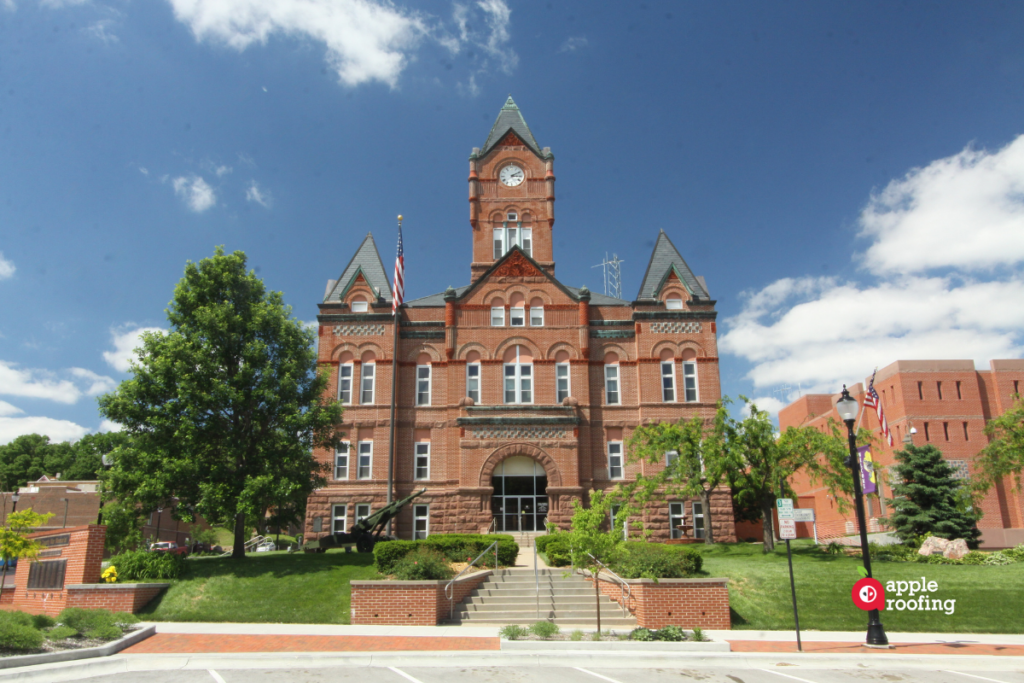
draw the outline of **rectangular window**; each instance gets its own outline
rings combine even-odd
[[[560,404],[566,398],[570,395],[570,367],[569,363],[558,363],[556,366],[556,402]]]
[[[683,526],[685,522],[685,517],[684,513],[685,507],[684,503],[680,502],[671,502],[669,506],[670,538],[675,539],[679,539],[684,538],[684,531]]]
[[[605,378],[606,404],[613,405],[619,404],[619,366],[615,365],[605,365]]]
[[[374,403],[374,387],[375,363],[363,363],[361,370],[361,391],[360,404],[370,404]]]
[[[930,423],[926,422],[924,424],[924,429],[926,442],[930,441],[930,437],[929,424]]]
[[[504,369],[504,403],[509,404],[532,404],[532,364],[517,364],[505,364]]]
[[[422,406],[431,404],[431,366],[427,365],[421,365],[417,367],[417,385],[416,404]]]
[[[427,538],[429,534],[429,505],[423,504],[413,506],[414,529],[413,540],[422,540]]]
[[[363,313],[367,312],[368,308],[368,303],[364,301],[353,301],[351,305],[351,309],[353,313]]]
[[[965,441],[969,441],[968,422],[963,422],[962,424],[964,437]]]
[[[532,257],[532,228],[522,228],[522,244],[521,246],[525,254]]]
[[[357,504],[355,507],[355,517],[354,522],[357,524],[371,515],[371,504]]]
[[[662,387],[663,395],[663,402],[675,402],[675,384],[674,361],[661,362]]]
[[[697,367],[696,362],[691,361],[683,362],[683,370],[685,398],[685,402],[697,402],[699,399],[698,393],[697,372]]]
[[[347,505],[332,505],[332,529],[331,533],[346,533],[347,529]]]
[[[609,510],[610,518],[610,530],[614,530],[616,527],[616,517],[618,516],[621,506],[617,504],[611,506]],[[621,528],[624,539],[628,538],[628,519],[626,519],[621,522]]]
[[[334,479],[339,480],[348,480],[348,475],[350,442],[342,442],[336,451]]]
[[[678,451],[674,450],[665,452],[665,461],[666,467],[670,466],[677,460],[679,456]]]
[[[503,327],[505,324],[504,307],[498,306],[491,308],[491,326],[496,327]]]
[[[514,246],[518,246],[527,255],[532,257],[532,228],[519,228],[517,220],[514,225],[493,229],[493,254],[494,260],[498,260]]]
[[[608,463],[609,479],[624,479],[622,452],[622,442],[609,442],[607,446],[608,450]]]
[[[937,392],[939,400],[943,400],[942,389],[942,383],[943,382],[939,381],[935,384],[937,384]]]
[[[429,479],[430,442],[419,442],[415,444],[415,479],[420,480],[424,480]]]
[[[510,326],[514,327],[525,326],[525,307],[512,307],[510,310]]]
[[[480,401],[480,374],[481,366],[474,363],[472,364],[467,364],[467,397],[472,398],[477,405]]]
[[[1019,395],[1020,391],[1019,390],[1019,380],[1014,380],[1013,383],[1013,392],[1015,395]]]
[[[362,441],[358,443],[358,458],[357,479],[370,479],[372,475],[372,453],[373,441]]]
[[[693,502],[692,507],[694,538],[699,539],[705,538],[704,514],[703,511],[702,503],[698,502]]]
[[[917,384],[918,392],[919,396],[919,400],[923,400],[923,382],[919,381]]]
[[[943,422],[943,428],[945,441],[949,441],[949,423],[947,422]]]
[[[339,389],[338,398],[339,402],[346,405],[351,403],[353,368],[353,364],[343,364],[339,366]]]
[[[530,308],[530,325],[534,327],[539,327],[544,325],[544,310],[543,306],[534,306]]]
[[[960,381],[956,381],[956,388],[957,396],[958,400],[962,400],[962,387],[961,389],[962,382]]]
[[[499,259],[505,254],[504,243],[504,235],[505,231],[504,228],[497,228],[493,230],[493,257],[495,261]]]
[[[665,303],[666,303],[666,310],[682,310],[682,299],[667,299]]]

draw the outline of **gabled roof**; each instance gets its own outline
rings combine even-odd
[[[341,300],[359,274],[361,273],[371,287],[386,301],[390,302],[392,298],[389,281],[374,240],[369,232],[355,254],[338,279],[330,289],[324,299],[324,303]]]
[[[484,156],[495,146],[499,143],[510,129],[538,156],[545,157],[517,106],[510,95],[501,110],[483,146],[477,155]]]
[[[706,286],[696,277],[663,230],[659,234],[636,300],[649,300],[656,299],[658,293],[671,273],[674,272],[688,290],[694,299],[710,299]]]

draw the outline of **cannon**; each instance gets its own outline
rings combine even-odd
[[[397,540],[392,536],[388,536],[383,533],[389,521],[396,517],[400,510],[413,500],[426,492],[425,488],[401,500],[392,502],[369,516],[357,522],[353,527],[351,532],[330,534],[308,542],[302,547],[305,552],[323,553],[330,548],[335,548],[354,544],[359,552],[371,552],[378,541],[383,540]]]

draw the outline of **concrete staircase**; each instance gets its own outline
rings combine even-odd
[[[575,625],[595,627],[597,610],[593,584],[579,575],[564,576],[568,569],[540,569],[539,614],[537,585],[533,568],[527,569],[504,569],[492,575],[455,608],[452,623],[469,625],[514,624],[530,624],[542,620],[548,620],[560,625]],[[634,628],[637,624],[636,619],[627,613],[625,617],[620,604],[602,595],[600,599],[601,628]]]

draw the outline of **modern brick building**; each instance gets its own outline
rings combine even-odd
[[[343,428],[348,442],[338,454],[318,450],[316,456],[331,463],[332,479],[309,498],[305,530],[308,538],[345,530],[386,502],[393,356],[399,355],[394,474],[396,500],[423,486],[428,491],[399,517],[395,533],[402,539],[440,532],[541,531],[547,521],[567,527],[573,498],[586,498],[588,489],[606,489],[645,469],[625,462],[624,442],[638,424],[700,416],[711,417],[720,394],[715,305],[702,278],[695,276],[666,234],[660,232],[636,301],[627,301],[564,285],[556,278],[553,245],[555,193],[554,155],[538,144],[513,101],[508,98],[482,148],[474,148],[469,159],[469,197],[472,258],[467,285],[406,302],[400,309],[399,344],[395,350],[390,279],[371,235],[366,237],[338,279],[329,281],[319,315],[319,360],[332,379],[327,391],[346,405]],[[645,523],[659,539],[679,534],[669,528],[704,523],[699,501],[671,499],[645,512]],[[723,491],[712,496],[715,539],[734,540],[731,497]],[[457,273],[457,262],[432,265]]]
[[[992,360],[988,371],[978,371],[971,360],[904,361],[900,360],[877,371],[874,385],[880,397],[895,444],[891,449],[882,437],[874,410],[862,411],[857,425],[876,431],[880,447],[873,451],[876,469],[885,473],[895,461],[894,452],[902,448],[908,439],[916,446],[935,445],[962,479],[970,477],[975,457],[989,443],[983,429],[988,421],[1003,414],[1024,385],[1024,360]],[[983,547],[1010,547],[1024,542],[1024,500],[1008,480],[990,490],[982,505],[983,516],[978,525],[983,533],[981,541]],[[855,513],[841,515],[825,490],[800,477],[792,483],[799,497],[798,507],[814,507],[820,536],[835,536],[857,532]],[[830,418],[841,425],[835,406],[840,395],[804,395],[779,412],[779,423],[782,430],[790,426],[811,426],[825,430]],[[881,496],[868,496],[867,512],[869,531],[884,531],[877,520],[887,512],[887,500],[892,497],[888,474],[882,474]],[[862,407],[866,384],[858,383],[848,389]]]

